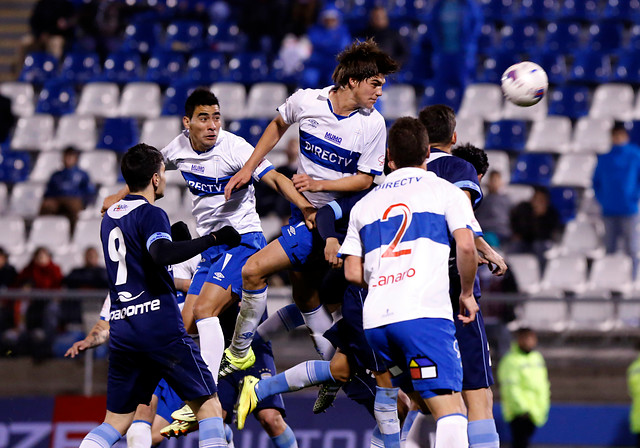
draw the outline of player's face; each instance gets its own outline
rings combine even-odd
[[[165,165],[163,162],[161,165],[159,173],[155,174],[153,179],[154,185],[154,192],[156,200],[162,198],[164,194],[166,184]]]
[[[221,117],[219,105],[202,105],[195,108],[192,117],[183,117],[183,123],[185,127],[189,132],[189,136],[193,149],[199,152],[203,152],[208,150],[214,146],[220,131],[221,125]]]
[[[382,75],[378,75],[364,80],[359,83],[355,83],[352,91],[356,102],[359,107],[372,108],[378,99],[382,94],[382,87],[385,82],[385,77]]]

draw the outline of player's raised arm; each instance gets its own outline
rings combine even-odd
[[[101,210],[101,214],[104,215],[108,208],[125,197],[126,195],[130,193],[129,187],[126,184],[123,188],[116,193],[108,196],[104,199]]]
[[[316,192],[326,191],[343,192],[356,192],[364,190],[370,187],[373,183],[374,175],[362,172],[358,172],[354,175],[332,180],[315,180],[306,174],[295,174],[292,180],[297,190],[301,192],[305,191]]]
[[[285,122],[282,116],[278,115],[267,127],[256,146],[252,155],[241,170],[236,173],[229,181],[226,186],[224,192],[225,199],[228,200],[234,190],[241,187],[249,182],[254,171],[258,166],[264,157],[273,149],[290,125]]]
[[[265,183],[271,188],[279,193],[288,201],[294,204],[302,213],[304,217],[306,226],[311,230],[315,227],[316,209],[302,194],[298,192],[290,179],[275,170],[269,170],[260,180]]]

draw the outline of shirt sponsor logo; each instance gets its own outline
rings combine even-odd
[[[122,302],[127,302],[132,301],[136,299],[142,295],[145,291],[143,290],[142,292],[135,296],[133,296],[130,292],[126,291],[122,291],[118,293],[118,296],[117,301]]]
[[[325,139],[329,141],[333,142],[337,144],[341,144],[342,140],[342,138],[328,132],[326,132],[325,135]]]
[[[203,174],[205,170],[204,166],[192,164],[191,169],[192,172]]]
[[[412,177],[403,178],[393,182],[386,182],[378,186],[374,189],[375,191],[385,189],[401,187],[407,185],[411,184],[420,180],[422,177]]]
[[[307,141],[305,141],[303,148],[302,146],[303,151],[308,152],[313,154],[320,159],[333,163],[345,168],[349,166],[354,160],[346,158],[326,149],[322,148]]]
[[[154,300],[145,302],[140,304],[132,305],[126,307],[119,310],[111,311],[109,320],[112,321],[125,319],[125,318],[143,314],[150,312],[157,311],[160,309],[160,299],[154,299]]]
[[[380,287],[400,282],[406,279],[406,278],[410,278],[414,276],[416,272],[414,268],[409,268],[408,270],[396,274],[384,275],[378,277],[377,281],[370,286],[375,287],[381,286]]]

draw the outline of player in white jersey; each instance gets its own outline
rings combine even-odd
[[[344,193],[361,191],[371,186],[374,176],[382,173],[385,156],[386,129],[384,119],[373,107],[381,94],[386,75],[397,71],[398,65],[372,41],[355,43],[336,57],[339,63],[333,74],[335,85],[320,89],[299,90],[291,96],[278,109],[279,113],[266,129],[245,167],[230,180],[225,189],[225,197],[231,198],[234,192],[248,182],[251,174],[292,124],[299,123],[300,135],[300,152],[298,173],[293,176],[294,185],[318,209]],[[266,304],[267,288],[266,279],[272,274],[281,270],[295,268],[291,275],[294,300],[302,312],[317,349],[324,359],[330,359],[333,353],[332,345],[321,336],[332,324],[331,316],[320,304],[317,288],[321,277],[317,266],[311,267],[312,262],[319,260],[324,263],[322,252],[325,244],[303,226],[300,214],[293,210],[289,225],[283,227],[282,236],[257,254],[251,257],[243,269],[243,306],[240,313],[231,346],[227,349],[221,367],[221,376],[243,367],[243,360],[250,356],[250,344]]]
[[[425,402],[437,420],[436,446],[467,447],[467,422],[460,392],[462,388],[462,367],[458,350],[449,291],[448,261],[450,248],[449,234],[456,240],[461,287],[459,320],[468,323],[474,320],[478,307],[473,296],[473,283],[477,267],[477,256],[471,228],[474,218],[470,203],[458,188],[427,171],[425,161],[429,151],[427,131],[416,118],[400,118],[391,128],[389,138],[389,165],[392,170],[383,183],[362,199],[352,210],[347,235],[340,251],[345,258],[345,275],[349,281],[369,288],[363,311],[363,324],[369,345],[381,355],[393,375],[397,368],[406,374],[394,377],[394,383],[410,393],[414,400]],[[385,388],[384,400],[376,401],[383,414],[388,414],[387,421],[396,415],[397,388]],[[380,429],[385,437],[384,423]],[[412,381],[406,382],[408,373]]]

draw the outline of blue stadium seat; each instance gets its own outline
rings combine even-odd
[[[516,10],[515,15],[516,20],[533,20],[549,22],[556,20],[559,12],[559,2],[552,0],[522,0],[522,1]]]
[[[422,85],[433,77],[433,72],[431,60],[431,44],[429,38],[425,35],[418,37],[418,41],[411,46],[410,52],[410,56],[398,74],[398,82],[403,83],[417,85]]]
[[[216,24],[212,24],[207,28],[205,41],[208,48],[217,52],[232,53],[242,52],[246,50],[248,39],[246,35],[240,31],[239,27],[234,23],[220,23]]]
[[[449,106],[457,112],[460,107],[463,95],[463,91],[460,87],[450,86],[440,86],[430,83],[425,86],[423,95],[420,100],[419,109],[420,110],[426,106],[437,104],[444,104]]]
[[[516,160],[514,169],[511,175],[511,184],[522,184],[549,187],[554,168],[554,159],[551,154],[529,153],[524,153],[519,155]]]
[[[614,70],[613,81],[616,82],[632,84],[640,84],[640,59],[638,56],[637,50],[624,50],[618,53],[617,63]]]
[[[582,34],[582,27],[579,22],[571,21],[559,21],[557,22],[551,22],[547,24],[543,48],[556,52],[566,54],[571,53],[581,48],[583,39]]]
[[[147,64],[147,70],[144,77],[145,81],[154,82],[162,86],[166,86],[180,78],[184,69],[185,63],[184,57],[182,53],[164,50],[160,49],[153,52]]]
[[[636,24],[636,25],[632,26],[629,33],[629,39],[628,44],[624,48],[630,50],[640,51],[640,25]]]
[[[575,55],[575,59],[568,78],[568,82],[578,83],[597,84],[609,82],[612,76],[611,59],[611,55],[606,52],[596,52],[588,50],[583,50]]]
[[[166,49],[184,52],[191,52],[202,48],[204,44],[203,33],[203,27],[201,23],[196,21],[182,20],[176,20],[167,25],[165,40],[163,46]]]
[[[74,113],[76,105],[76,94],[73,82],[57,79],[46,81],[39,95],[36,107],[36,113],[49,114],[55,116],[59,116]]]
[[[126,26],[124,39],[122,45],[122,49],[133,51],[143,54],[149,54],[156,46],[160,39],[161,31],[161,25],[156,21],[151,19],[147,19],[146,16],[142,18],[133,20]]]
[[[539,31],[537,23],[532,21],[519,21],[509,25],[505,25],[501,30],[501,46],[505,49],[514,52],[522,53],[523,52],[528,52],[537,47],[538,43],[538,37]]]
[[[565,0],[559,12],[559,17],[566,19],[593,22],[599,20],[600,9],[598,0]]]
[[[485,144],[486,149],[512,151],[524,151],[527,135],[526,122],[518,120],[501,120],[490,123],[488,129]]]
[[[549,103],[548,114],[566,116],[574,120],[584,116],[588,115],[590,104],[590,95],[588,87],[582,86],[563,85],[556,88],[551,91],[549,97]]]
[[[636,145],[640,145],[640,120],[635,120],[631,122],[631,126],[627,128],[629,133],[630,141]]]
[[[481,28],[481,31],[478,42],[478,49],[481,54],[486,54],[492,51],[497,45],[500,39],[500,34],[493,23],[484,23]]]
[[[262,82],[268,80],[268,63],[265,55],[258,53],[241,53],[232,58],[229,62],[228,67],[228,71],[224,80],[231,82],[238,82],[246,84],[252,84],[258,82]]]
[[[603,17],[608,20],[638,22],[640,18],[640,3],[634,0],[608,0],[605,5],[603,13]]]
[[[25,57],[24,64],[18,79],[18,81],[31,83],[37,85],[41,85],[46,81],[57,76],[57,61],[55,57],[47,53],[41,52],[34,52],[29,54]]]
[[[120,84],[139,81],[142,79],[142,65],[140,57],[138,53],[131,52],[122,50],[112,53],[108,55],[104,63],[103,73],[95,80],[99,81],[114,82]]]
[[[622,44],[623,40],[623,24],[610,21],[602,21],[596,24],[592,24],[589,28],[589,38],[587,43],[587,47],[591,51],[612,51],[619,48]]]
[[[27,181],[31,170],[31,163],[29,154],[24,152],[6,151],[3,150],[0,154],[0,182],[11,183],[15,183]]]
[[[268,119],[242,119],[230,123],[228,127],[229,131],[244,138],[249,143],[254,147],[257,143],[270,122]]]
[[[515,9],[513,0],[481,0],[480,2],[485,20],[486,21],[501,23],[511,23],[514,17]]]
[[[67,80],[82,84],[83,84],[100,76],[101,70],[101,63],[98,54],[94,52],[89,52],[80,51],[76,52],[70,52],[66,54],[63,60],[60,77]]]
[[[188,60],[185,78],[197,83],[204,85],[222,81],[225,73],[225,58],[223,54],[211,51],[201,51],[193,54]]]
[[[185,110],[184,106],[187,98],[200,84],[196,83],[189,79],[181,79],[174,82],[166,89],[165,96],[162,107],[161,115],[165,115],[184,116]]]
[[[136,119],[128,117],[121,117],[117,118],[106,118],[103,128],[96,147],[99,149],[105,149],[114,151],[118,153],[123,153],[139,142],[139,132]]]
[[[569,72],[566,61],[565,55],[554,51],[543,50],[530,53],[530,60],[545,68],[550,84],[563,84],[566,82]]]
[[[478,82],[499,84],[503,73],[507,68],[514,64],[522,61],[522,58],[516,53],[506,50],[502,50],[493,52],[487,56],[483,63],[483,66],[478,77]]]
[[[574,188],[560,187],[554,187],[549,190],[551,203],[559,213],[562,220],[565,224],[576,217],[579,200],[579,194]]]

